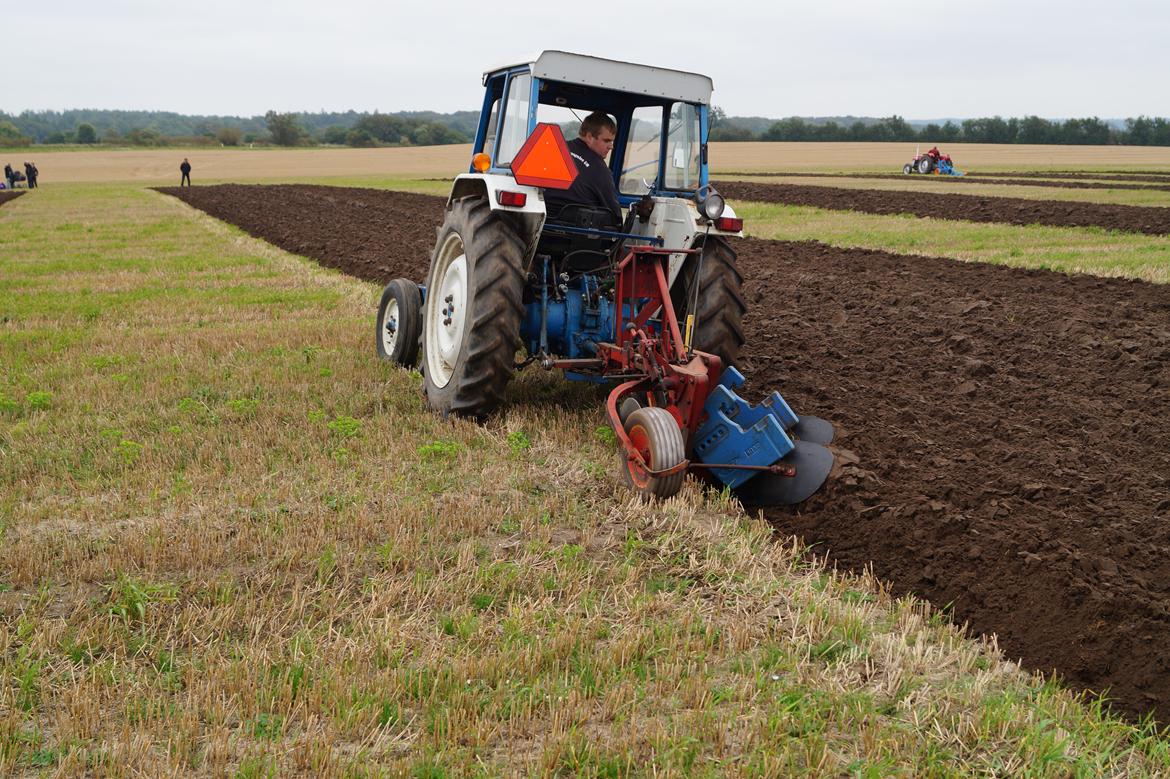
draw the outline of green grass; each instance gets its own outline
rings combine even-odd
[[[451,191],[453,177],[442,179],[414,179],[380,176],[362,176],[358,177],[335,177],[316,179],[312,183],[326,185],[339,186],[365,187],[403,191],[447,197]]]
[[[712,175],[714,180],[739,180],[757,183],[776,183],[838,188],[883,191],[909,191],[936,194],[950,194],[967,197],[1001,197],[1048,201],[1079,202],[1156,207],[1170,207],[1170,191],[1159,190],[1148,187],[1141,189],[1098,189],[1030,186],[1007,183],[984,183],[973,179],[961,182],[942,177],[912,176],[897,179],[879,178],[870,179],[847,177],[834,178],[816,177],[738,177],[734,176],[720,177]],[[1103,182],[1108,183],[1134,183],[1130,182]]]
[[[1163,283],[1170,281],[1170,237],[1115,232],[1099,228],[1064,228],[1041,226],[1022,226],[920,218],[911,215],[887,216],[813,208],[748,202],[733,204],[737,214],[745,219],[745,231],[754,237],[787,240],[816,240],[833,246],[878,249],[896,253],[917,254],[1067,272],[1134,278]]]
[[[530,371],[513,383],[506,408],[484,425],[438,419],[423,408],[415,374],[376,361],[370,331],[379,290],[275,250],[161,195],[129,187],[61,185],[0,207],[0,695],[0,774],[467,776],[529,775],[1150,776],[1168,771],[1169,742],[1150,727],[1130,725],[1007,662],[991,645],[972,642],[919,602],[892,599],[874,580],[821,569],[790,541],[693,483],[666,505],[641,506],[619,488],[613,439],[602,434],[599,390]]]

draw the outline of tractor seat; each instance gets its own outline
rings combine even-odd
[[[548,221],[557,224],[561,224],[581,228],[620,230],[620,224],[615,223],[613,215],[608,209],[580,204],[566,204],[554,215],[550,215]]]
[[[598,264],[597,257],[606,255],[614,245],[617,239],[611,237],[556,233],[556,225],[563,225],[581,229],[593,229],[619,231],[622,227],[614,223],[614,218],[608,209],[578,204],[568,204],[548,219],[539,241],[537,252],[558,258],[574,255],[591,268]]]

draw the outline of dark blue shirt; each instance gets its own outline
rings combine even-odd
[[[576,204],[608,209],[612,213],[615,227],[620,225],[622,220],[620,204],[612,173],[605,160],[590,149],[583,139],[578,137],[566,144],[578,170],[578,174],[572,185],[566,190],[545,189],[545,200],[549,219],[553,219],[565,205]]]

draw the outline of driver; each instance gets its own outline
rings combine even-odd
[[[554,218],[567,205],[575,204],[608,210],[612,216],[612,224],[616,226],[622,223],[621,208],[612,174],[605,159],[613,148],[617,126],[613,119],[603,112],[598,111],[590,114],[582,121],[578,137],[567,143],[567,147],[578,168],[578,176],[567,190],[545,190],[546,205],[550,218]]]

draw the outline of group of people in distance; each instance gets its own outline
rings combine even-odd
[[[6,164],[4,168],[5,183],[8,189],[14,188],[20,184],[25,182],[29,189],[37,188],[38,169],[34,163],[24,162],[24,174],[13,168],[11,164]]]

